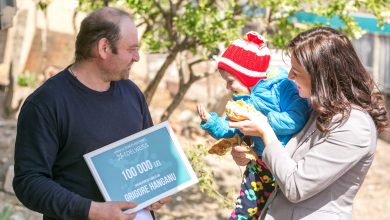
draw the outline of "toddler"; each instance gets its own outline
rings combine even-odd
[[[226,82],[226,88],[233,93],[232,100],[242,100],[253,105],[257,111],[259,111],[265,115],[283,145],[287,143],[293,135],[301,130],[307,121],[309,114],[309,108],[307,100],[300,98],[298,91],[294,83],[287,78],[287,71],[282,68],[267,71],[271,57],[269,50],[266,46],[264,38],[256,32],[252,31],[247,33],[245,39],[237,39],[226,49],[218,61],[218,69],[221,76]],[[246,167],[241,185],[240,193],[236,201],[235,209],[232,213],[230,219],[257,219],[261,212],[270,193],[274,190],[275,184],[271,173],[264,163],[262,163],[261,158],[264,147],[262,140],[258,137],[251,137],[253,150],[257,152],[258,160],[249,162]],[[197,105],[198,113],[202,121],[201,128],[208,132],[212,136],[217,139],[233,137],[237,133],[244,138],[238,129],[228,128],[228,118],[223,119],[213,112],[209,113],[205,110],[203,106]]]

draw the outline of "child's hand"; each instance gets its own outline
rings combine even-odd
[[[203,122],[207,122],[208,120],[211,116],[201,104],[197,104],[197,109],[199,117],[200,117]]]
[[[238,145],[234,145],[236,146],[233,146],[231,153],[232,156],[234,161],[235,161],[237,165],[242,166],[244,166],[248,164],[249,163],[251,159],[249,158],[253,157],[253,154],[251,154],[249,149],[246,147]]]

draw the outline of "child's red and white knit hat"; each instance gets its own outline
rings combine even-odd
[[[265,38],[258,33],[253,31],[251,31],[246,34],[247,39],[237,39],[233,41],[218,60],[218,68],[224,70],[237,77],[240,82],[246,86],[250,87],[255,85],[259,80],[266,78],[266,71],[269,65],[270,59],[270,50],[265,46]]]

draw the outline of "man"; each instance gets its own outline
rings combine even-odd
[[[152,126],[152,120],[146,103],[143,94],[135,84],[128,79],[130,70],[133,63],[139,61],[137,29],[129,14],[120,10],[108,7],[97,10],[83,20],[76,42],[75,63],[51,78],[26,99],[19,116],[15,150],[15,177],[13,181],[13,185],[16,195],[25,206],[33,210],[43,213],[43,219],[133,219],[136,214],[123,214],[123,210],[136,207],[136,204],[125,202],[105,202],[83,158],[84,154]],[[169,202],[170,198],[165,198],[147,208],[152,211],[158,209],[164,204]],[[147,210],[147,215],[152,215]]]

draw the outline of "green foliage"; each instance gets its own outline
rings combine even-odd
[[[308,24],[294,20],[293,16],[297,13],[302,11],[324,16],[329,19],[338,15],[344,24],[340,29],[350,37],[357,38],[364,32],[360,29],[351,15],[357,12],[364,12],[373,14],[378,17],[380,25],[385,20],[390,20],[389,0],[266,0],[262,1],[248,0],[175,0],[120,0],[116,1],[106,0],[79,0],[79,9],[92,9],[110,4],[130,11],[138,25],[144,30],[141,40],[142,45],[148,52],[168,54],[166,61],[157,72],[155,79],[148,85],[144,93],[148,103],[150,103],[158,85],[163,77],[168,65],[172,64],[180,52],[192,52],[191,57],[208,61],[212,56],[215,48],[219,48],[221,44],[226,45],[236,38],[242,35],[241,31],[244,25],[252,23],[256,25],[255,29],[264,35],[268,39],[270,48],[283,48],[298,33],[321,24]]]
[[[110,2],[114,1],[112,0],[78,0],[78,5],[77,9],[80,11],[88,12],[88,13],[93,11],[99,8],[106,6],[108,6]]]
[[[230,5],[225,11],[224,13],[220,13],[220,9],[215,5],[200,4],[195,7],[192,3],[188,3],[184,6],[185,12],[182,16],[176,17],[175,21],[177,25],[177,29],[178,33],[184,36],[193,38],[196,43],[204,48],[208,51],[210,51],[214,48],[218,47],[218,43],[223,42],[226,44],[231,41],[231,39],[239,34],[237,27],[243,25],[243,20],[238,16],[234,18],[234,5]],[[196,53],[193,49],[192,53]],[[191,48],[195,49],[196,47]]]
[[[0,213],[0,220],[10,220],[11,218],[12,212],[12,208],[8,207],[10,206],[5,206]]]
[[[224,192],[223,196],[216,188],[216,183],[214,182],[213,173],[208,169],[208,165],[205,162],[203,158],[209,155],[206,148],[203,144],[194,144],[190,148],[186,150],[186,154],[189,159],[192,166],[198,177],[200,190],[208,195],[212,199],[216,201],[221,208],[230,208],[234,203],[234,197],[233,199],[234,193],[232,192]]]
[[[326,0],[328,1],[321,0],[317,1],[311,0],[267,0],[265,1],[260,1],[258,7],[266,9],[266,13],[263,15],[258,17],[258,21],[261,25],[260,30],[269,40],[272,46],[278,48],[282,48],[295,36],[301,32],[323,24],[310,24],[291,20],[291,17],[298,12],[303,12],[313,13],[330,19],[335,16],[339,16],[340,20],[345,24],[339,29],[351,38],[358,38],[364,33],[358,25],[352,15],[355,13],[362,12],[371,14],[377,17],[379,25],[383,25],[383,21],[389,21],[390,15],[390,4],[388,0]],[[324,25],[329,27],[329,23]]]
[[[37,5],[40,10],[45,11],[50,3],[51,3],[51,0],[41,0],[37,2]]]
[[[217,47],[219,43],[227,44],[233,39],[240,36],[240,28],[249,16],[242,13],[243,4],[238,4],[238,0],[222,1],[198,0],[200,1],[185,0],[176,2],[165,0],[160,1],[142,0],[127,0],[125,1],[110,1],[112,6],[120,7],[124,7],[132,12],[133,16],[137,22],[147,26],[142,38],[143,44],[149,52],[169,52],[174,46],[180,46],[182,50],[190,50],[196,55],[200,55],[203,57],[208,57],[208,51]],[[79,0],[79,10],[90,11],[102,6],[105,1],[99,0]]]
[[[79,10],[89,11],[109,4],[130,10],[138,22],[146,27],[142,40],[143,46],[150,52],[157,52],[170,53],[177,47],[180,51],[189,50],[195,55],[206,58],[210,56],[210,51],[217,47],[221,43],[225,45],[241,35],[240,31],[243,26],[251,22],[259,26],[259,31],[269,39],[270,47],[283,48],[298,33],[322,24],[310,24],[292,20],[291,16],[302,11],[316,14],[330,19],[334,16],[339,16],[344,25],[341,29],[344,33],[353,38],[358,38],[364,33],[357,24],[351,14],[361,12],[373,14],[378,18],[379,25],[383,25],[384,21],[390,22],[390,4],[388,0],[278,0],[270,0],[260,1],[246,0],[242,1],[234,0],[225,1],[215,0],[184,0],[180,1],[164,0],[159,1],[147,0],[123,0],[119,1],[105,0],[79,0]]]
[[[24,87],[36,87],[38,85],[38,81],[35,73],[27,72],[24,73],[18,76],[17,83],[19,86]]]

